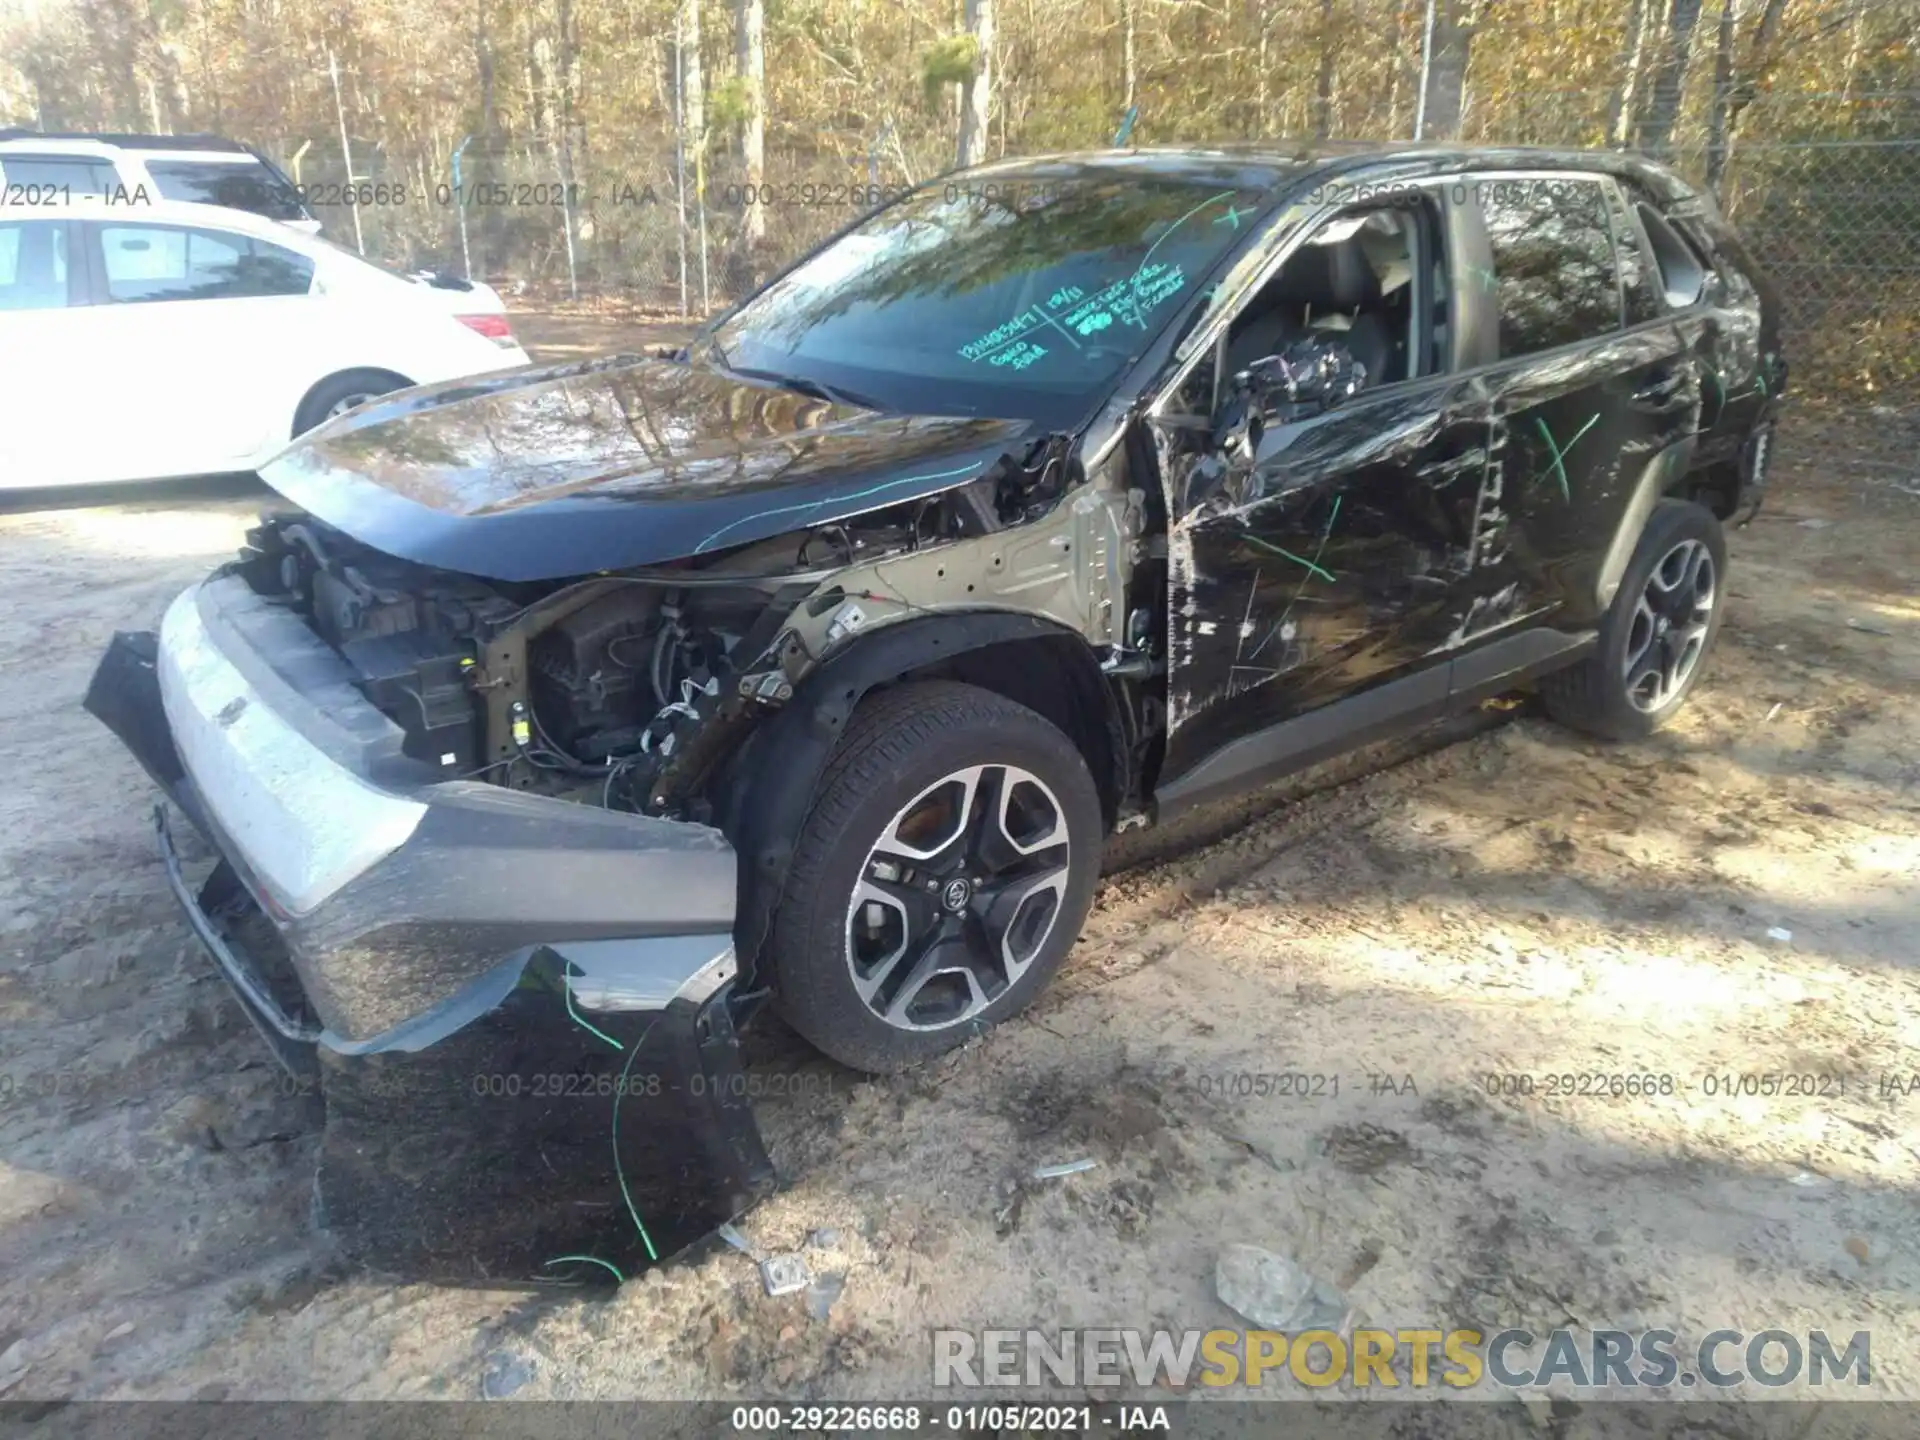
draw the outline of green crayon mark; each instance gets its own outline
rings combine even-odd
[[[1550,452],[1552,470],[1562,493],[1563,501],[1570,501],[1570,488],[1564,464],[1564,458],[1599,419],[1599,415],[1595,414],[1577,431],[1564,448],[1557,445],[1550,429],[1542,419],[1536,416],[1534,420]]]
[[[1276,545],[1270,543],[1251,535],[1246,535],[1242,537],[1247,543],[1280,556],[1304,567],[1312,573],[1330,582],[1337,582],[1337,577],[1314,562]]]
[[[576,967],[568,960],[563,978],[563,987],[566,1005],[570,1017],[587,1030],[616,1050],[623,1050],[622,1045],[582,1017],[575,1008],[571,981]]]
[[[581,1255],[565,1255],[544,1262],[543,1268],[569,1263],[581,1263],[597,1265],[609,1271],[618,1283],[625,1284],[625,1278],[617,1267],[610,1263],[593,1256]]]
[[[622,1196],[651,1261],[659,1260],[658,1253],[640,1216],[628,1186],[621,1161],[618,1136],[619,1104],[624,1095],[630,1070],[652,1026],[651,1022],[636,1042],[623,1067],[613,1100],[612,1119],[612,1139],[614,1163]]]
[[[633,1064],[652,1027],[651,1021],[636,1041],[623,1066],[613,1097],[611,1120],[613,1159],[621,1194],[631,1218],[646,1248],[650,1260],[657,1261],[659,1257],[653,1242],[638,1212],[624,1173],[618,1138],[619,1109]],[[624,1048],[621,1044],[580,1016],[574,1005],[570,981],[575,967],[569,961],[563,981],[568,1013],[582,1027],[617,1050]]]

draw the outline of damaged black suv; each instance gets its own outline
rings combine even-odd
[[[1712,205],[1661,168],[1610,154],[1379,147],[1111,153],[1006,163],[933,181],[854,225],[674,350],[402,391],[305,435],[263,472],[291,508],[264,518],[241,557],[174,601],[159,632],[117,636],[88,697],[218,853],[197,895],[157,810],[166,863],[190,920],[283,1062],[325,1090],[321,1204],[362,1249],[489,1275],[646,1264],[734,1213],[769,1183],[735,1028],[764,1000],[829,1056],[874,1071],[927,1058],[1021,1008],[1059,965],[1087,914],[1106,839],[1528,682],[1566,723],[1622,740],[1652,732],[1685,700],[1721,618],[1726,556],[1720,521],[1757,497],[1783,371],[1772,292]]]

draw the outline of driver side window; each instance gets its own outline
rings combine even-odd
[[[1346,211],[1321,223],[1243,307],[1212,354],[1195,369],[1182,391],[1182,409],[1208,415],[1231,393],[1236,377],[1260,360],[1282,356],[1291,372],[1318,368],[1342,375],[1342,393],[1363,393],[1434,371],[1439,353],[1436,302],[1447,290],[1434,217],[1422,201]]]

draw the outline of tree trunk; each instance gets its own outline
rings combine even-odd
[[[1327,139],[1331,133],[1332,90],[1335,61],[1333,47],[1334,32],[1333,19],[1333,0],[1320,0],[1318,51],[1318,63],[1316,76],[1314,129],[1316,138]]]
[[[1854,98],[1856,81],[1863,50],[1863,34],[1864,0],[1856,0],[1849,24],[1849,46],[1844,71],[1841,99],[1843,108],[1851,104]]]
[[[1136,103],[1137,78],[1136,0],[1121,0],[1123,32],[1123,114]]]
[[[966,28],[976,42],[977,56],[974,72],[963,88],[956,162],[962,167],[982,164],[987,157],[988,124],[991,108],[991,67],[993,40],[992,0],[965,0]]]
[[[1638,129],[1636,144],[1640,150],[1662,156],[1669,148],[1681,101],[1693,34],[1702,6],[1702,0],[1670,0],[1666,36],[1650,85],[1647,110]]]
[[[742,123],[740,139],[743,183],[749,196],[756,193],[764,178],[764,0],[735,0],[736,73],[747,89],[748,112]],[[739,239],[743,252],[750,253],[764,238],[765,209],[760,204],[745,204]]]
[[[1426,92],[1424,139],[1448,141],[1459,139],[1464,108],[1466,78],[1477,21],[1472,0],[1435,0],[1434,29]]]
[[[1632,127],[1639,80],[1644,62],[1648,5],[1647,0],[1632,0],[1626,29],[1629,45],[1626,69],[1610,100],[1605,136],[1605,142],[1617,146],[1624,145]]]
[[[1398,139],[1401,123],[1403,73],[1405,68],[1404,33],[1404,9],[1396,3],[1393,10],[1393,33],[1390,49],[1388,115],[1387,136]]]
[[[706,135],[701,50],[702,44],[700,0],[683,0],[684,26],[681,39],[682,51],[681,81],[683,88],[682,101],[689,165],[695,176],[695,190],[698,195],[703,171]]]
[[[1258,35],[1257,65],[1258,71],[1258,134],[1266,137],[1275,133],[1272,90],[1273,68],[1270,59],[1269,37],[1272,29],[1272,17],[1270,13],[1270,0],[1256,0],[1257,8],[1255,22]]]
[[[701,314],[705,313],[710,304],[705,203],[705,170],[706,134],[703,74],[701,64],[702,38],[700,0],[684,0],[685,24],[682,38],[683,60],[683,106],[688,162],[692,177],[701,289]]]
[[[1738,0],[1722,0],[1716,36],[1704,179],[1709,192],[1719,201],[1721,184],[1728,158],[1729,131],[1728,116],[1733,80],[1734,43],[1738,19]]]
[[[556,106],[560,128],[559,153],[563,181],[571,186],[579,169],[585,168],[588,161],[584,116],[580,93],[581,70],[577,24],[574,17],[572,0],[556,0],[555,12],[557,35],[556,66]]]
[[[1729,109],[1728,134],[1730,139],[1737,129],[1742,112],[1751,104],[1771,74],[1780,23],[1787,0],[1765,0],[1745,69],[1744,77],[1736,87]]]
[[[502,153],[498,124],[497,79],[496,57],[490,32],[487,4],[477,6],[473,44],[477,76],[480,86],[481,120],[478,145],[466,153],[462,183],[469,193],[479,177],[493,178]],[[497,254],[501,220],[505,212],[501,207],[490,206],[477,209],[480,249],[478,273],[486,274],[489,255]],[[455,204],[468,203],[461,197],[455,197]]]

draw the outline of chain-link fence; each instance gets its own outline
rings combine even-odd
[[[1742,232],[1781,292],[1786,343],[1806,393],[1920,400],[1920,140],[1887,141],[1821,141],[1752,145],[1731,156],[1720,188],[1722,207]],[[1697,181],[1708,156],[1681,156],[1681,170]]]
[[[351,183],[338,146],[309,145],[296,165],[288,145],[279,148],[334,238],[389,264],[467,272],[524,299],[602,298],[642,308],[701,315],[817,243],[877,200],[938,172],[943,159],[927,139],[906,148],[889,135],[854,148],[854,158],[826,162],[769,155],[762,194],[744,185],[737,161],[719,145],[699,175],[671,134],[602,135],[589,155],[537,139],[490,147],[469,141],[459,158],[401,160],[370,146],[354,147]],[[1694,184],[1714,193],[1782,292],[1786,343],[1799,394],[1904,404],[1920,402],[1920,91],[1850,96],[1811,95],[1749,101],[1736,139],[1713,140],[1707,118],[1684,118],[1663,157]],[[1469,105],[1463,129],[1469,143],[1604,144],[1615,131],[1609,92],[1519,90],[1484,94]],[[761,212],[758,244],[744,244],[748,211]],[[1349,131],[1354,138],[1395,138],[1370,123]]]

